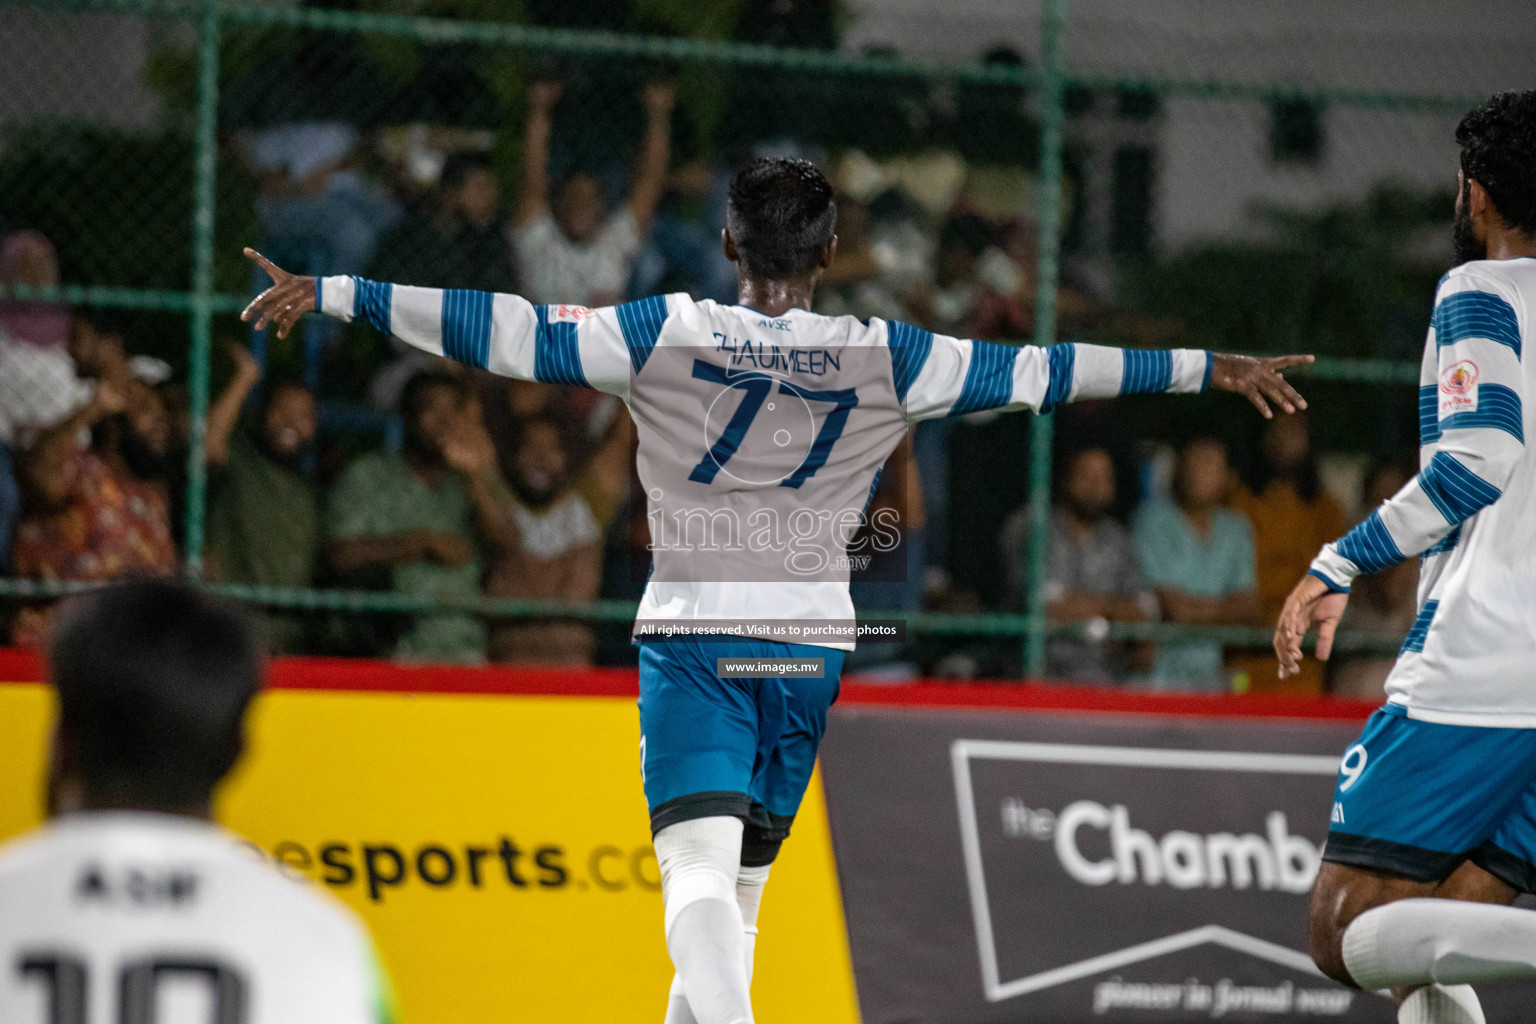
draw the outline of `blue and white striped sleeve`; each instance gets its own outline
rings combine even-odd
[[[1413,556],[1453,548],[1461,523],[1500,498],[1524,451],[1522,331],[1513,290],[1476,269],[1460,267],[1444,277],[1438,290],[1426,348],[1420,391],[1420,472],[1404,488],[1338,541],[1325,545],[1309,571],[1335,591],[1348,591],[1356,575],[1379,571]]]
[[[892,322],[886,327],[898,394],[905,403],[909,422],[997,409],[1049,412],[1064,401],[1148,393],[1200,392],[1209,388],[1212,354],[1201,350],[1132,350],[1068,342],[1048,347],[1014,346],[937,335],[905,324]]]
[[[518,295],[468,290],[423,288],[375,282],[356,277],[332,276],[317,281],[319,311],[343,320],[362,322],[426,352],[507,377],[589,387],[627,399],[631,374],[643,365],[669,315],[669,297],[658,296],[600,310],[568,305],[534,305]]]

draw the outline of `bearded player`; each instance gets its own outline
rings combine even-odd
[[[1278,372],[1311,357],[1256,359],[1191,350],[1137,351],[1074,344],[1023,348],[940,336],[906,324],[811,314],[814,289],[836,253],[833,191],[821,172],[807,161],[763,159],[746,166],[732,181],[723,249],[739,271],[739,305],[729,306],[674,293],[602,309],[534,305],[514,295],[394,286],[349,277],[299,278],[246,251],[275,281],[242,315],[286,334],[308,310],[365,322],[428,352],[511,377],[592,387],[624,399],[638,429],[638,473],[648,500],[653,567],[638,615],[643,780],[663,882],[665,936],[676,973],[665,1020],[670,1024],[750,1024],[749,986],[759,904],[770,869],[802,800],[851,636],[820,633],[815,644],[742,638],[758,625],[790,623],[801,635],[851,624],[847,553],[882,466],[913,421],[997,409],[1048,411],[1064,401],[1151,392],[1197,392],[1213,388],[1243,393],[1267,417],[1305,404]],[[757,678],[721,678],[724,658],[765,663]],[[814,678],[776,674],[796,658],[822,660]],[[690,634],[718,629],[726,635],[659,639],[658,632],[690,626]]]
[[[1468,114],[1456,129],[1462,157],[1453,232],[1458,265],[1441,280],[1423,356],[1420,383],[1420,473],[1341,540],[1326,545],[1286,602],[1274,639],[1283,677],[1299,665],[1302,635],[1318,626],[1317,656],[1326,660],[1354,578],[1420,555],[1419,612],[1386,685],[1388,699],[1343,758],[1325,851],[1310,906],[1314,956],[1325,973],[1346,984],[1398,991],[1403,1024],[1480,1024],[1485,1019],[1470,984],[1497,979],[1536,977],[1536,913],[1506,907],[1522,892],[1536,892],[1536,518],[1536,462],[1525,440],[1531,425],[1522,400],[1536,391],[1533,364],[1524,361],[1536,333],[1536,101],[1536,92],[1502,93]]]

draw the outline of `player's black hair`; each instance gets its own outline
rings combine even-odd
[[[472,152],[459,152],[449,156],[445,162],[439,179],[441,187],[445,189],[457,189],[463,186],[473,173],[482,171],[495,173],[490,159],[484,154]]]
[[[410,377],[403,388],[400,399],[400,414],[408,425],[414,421],[424,404],[425,397],[433,388],[446,387],[458,394],[462,393],[461,381],[455,376],[442,370],[424,370]]]
[[[1511,228],[1536,235],[1536,89],[1520,92],[1509,91],[1497,94],[1465,116],[1456,128],[1456,139],[1461,147],[1461,167],[1465,177],[1481,184],[1501,217]]]
[[[751,277],[782,280],[812,274],[835,230],[836,210],[832,187],[820,169],[807,159],[759,158],[737,172],[729,189],[727,226],[734,241],[742,268]]]
[[[202,806],[243,752],[243,715],[262,682],[263,656],[246,616],[232,605],[174,580],[125,583],[72,599],[61,610],[49,649],[50,675],[59,699],[59,732],[92,805],[181,811]]]

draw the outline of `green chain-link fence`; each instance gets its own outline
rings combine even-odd
[[[1351,47],[1347,28],[1215,30],[1170,2],[1132,18],[1102,4],[1071,13],[1063,0],[1018,10],[1004,46],[978,32],[968,60],[923,60],[888,47],[842,45],[861,33],[860,10],[835,3],[492,0],[362,1],[344,10],[309,6],[58,0],[0,4],[0,230],[38,230],[58,248],[58,280],[2,283],[6,298],[116,311],[139,350],[163,359],[188,393],[182,559],[190,577],[202,577],[206,488],[203,436],[209,400],[227,376],[218,342],[248,337],[233,316],[258,284],[239,247],[257,241],[277,260],[314,272],[374,273],[381,266],[426,285],[445,265],[378,248],[385,226],[441,202],[444,169],[465,153],[494,174],[506,214],[516,208],[531,83],[559,79],[548,160],[555,179],[590,170],[613,203],[623,198],[647,125],[646,84],[671,84],[670,175],[658,226],[630,280],[646,290],[729,291],[729,270],[711,250],[729,168],[755,152],[809,154],[830,168],[843,195],[845,250],[861,244],[879,271],[829,288],[838,311],[918,319],[956,333],[976,325],[953,306],[944,244],[981,256],[980,279],[1005,299],[977,331],[1047,345],[1058,339],[1264,352],[1312,351],[1322,358],[1303,380],[1335,487],[1358,488],[1368,459],[1413,449],[1418,354],[1435,279],[1446,262],[1454,122],[1489,86],[1439,61],[1433,90],[1402,70],[1427,56],[1406,37]],[[1234,401],[1128,401],[1115,411],[957,424],[947,442],[949,491],[933,509],[935,561],[987,608],[908,615],[914,633],[991,643],[998,671],[1043,672],[1049,636],[1080,637],[1094,625],[1048,621],[1045,582],[1053,451],[1111,430],[1131,440],[1157,487],[1168,441],[1198,424],[1233,439],[1251,428]],[[362,332],[307,328],[288,340],[256,339],[269,366],[309,376],[337,424],[387,431],[387,418],[363,407],[371,373],[394,353]],[[404,614],[453,605],[500,616],[549,614],[550,604],[502,599],[448,602],[399,594],[226,586],[243,600],[280,608]],[[978,535],[1026,503],[1028,527],[1014,570]],[[1190,637],[1190,627],[1121,622],[1106,635],[1127,641]],[[619,598],[560,613],[609,624],[628,621],[634,602]],[[1220,642],[1264,647],[1269,631],[1258,627],[1194,630]],[[16,580],[0,585],[13,598],[49,597],[70,585]],[[1380,652],[1398,641],[1389,631],[1354,633],[1345,648]],[[954,52],[953,38],[903,45],[907,54]],[[965,23],[935,12],[934,33]],[[1016,460],[998,483],[997,457]]]

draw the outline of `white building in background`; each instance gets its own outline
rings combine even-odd
[[[1502,89],[1536,87],[1536,3],[1524,0],[1097,0],[1071,0],[1064,49],[1069,68],[1079,73],[1155,80],[1214,81],[1417,95],[1477,98]],[[1168,252],[1196,240],[1252,233],[1255,203],[1305,208],[1362,197],[1376,183],[1391,179],[1416,187],[1451,187],[1456,168],[1453,132],[1458,113],[1400,112],[1330,103],[1319,110],[1320,145],[1313,158],[1278,158],[1271,143],[1271,106],[1255,100],[1202,98],[1186,94],[1168,97],[1151,121],[1139,125],[1118,116],[1111,98],[1101,98],[1092,113],[1074,120],[1069,138],[1086,148],[1084,240],[1089,251],[1107,249],[1112,231],[1117,151],[1143,149],[1151,154],[1150,226],[1154,246]],[[849,47],[890,46],[912,56],[964,61],[1003,43],[1038,61],[1042,0],[849,0],[856,17],[844,40]],[[1136,173],[1134,156],[1120,157],[1126,171]]]
[[[145,82],[146,63],[169,32],[180,30],[189,39],[186,28],[164,20],[99,13],[56,13],[21,5],[0,6],[0,128],[23,124],[41,117],[86,121],[131,130],[148,130],[158,125],[161,103]]]

